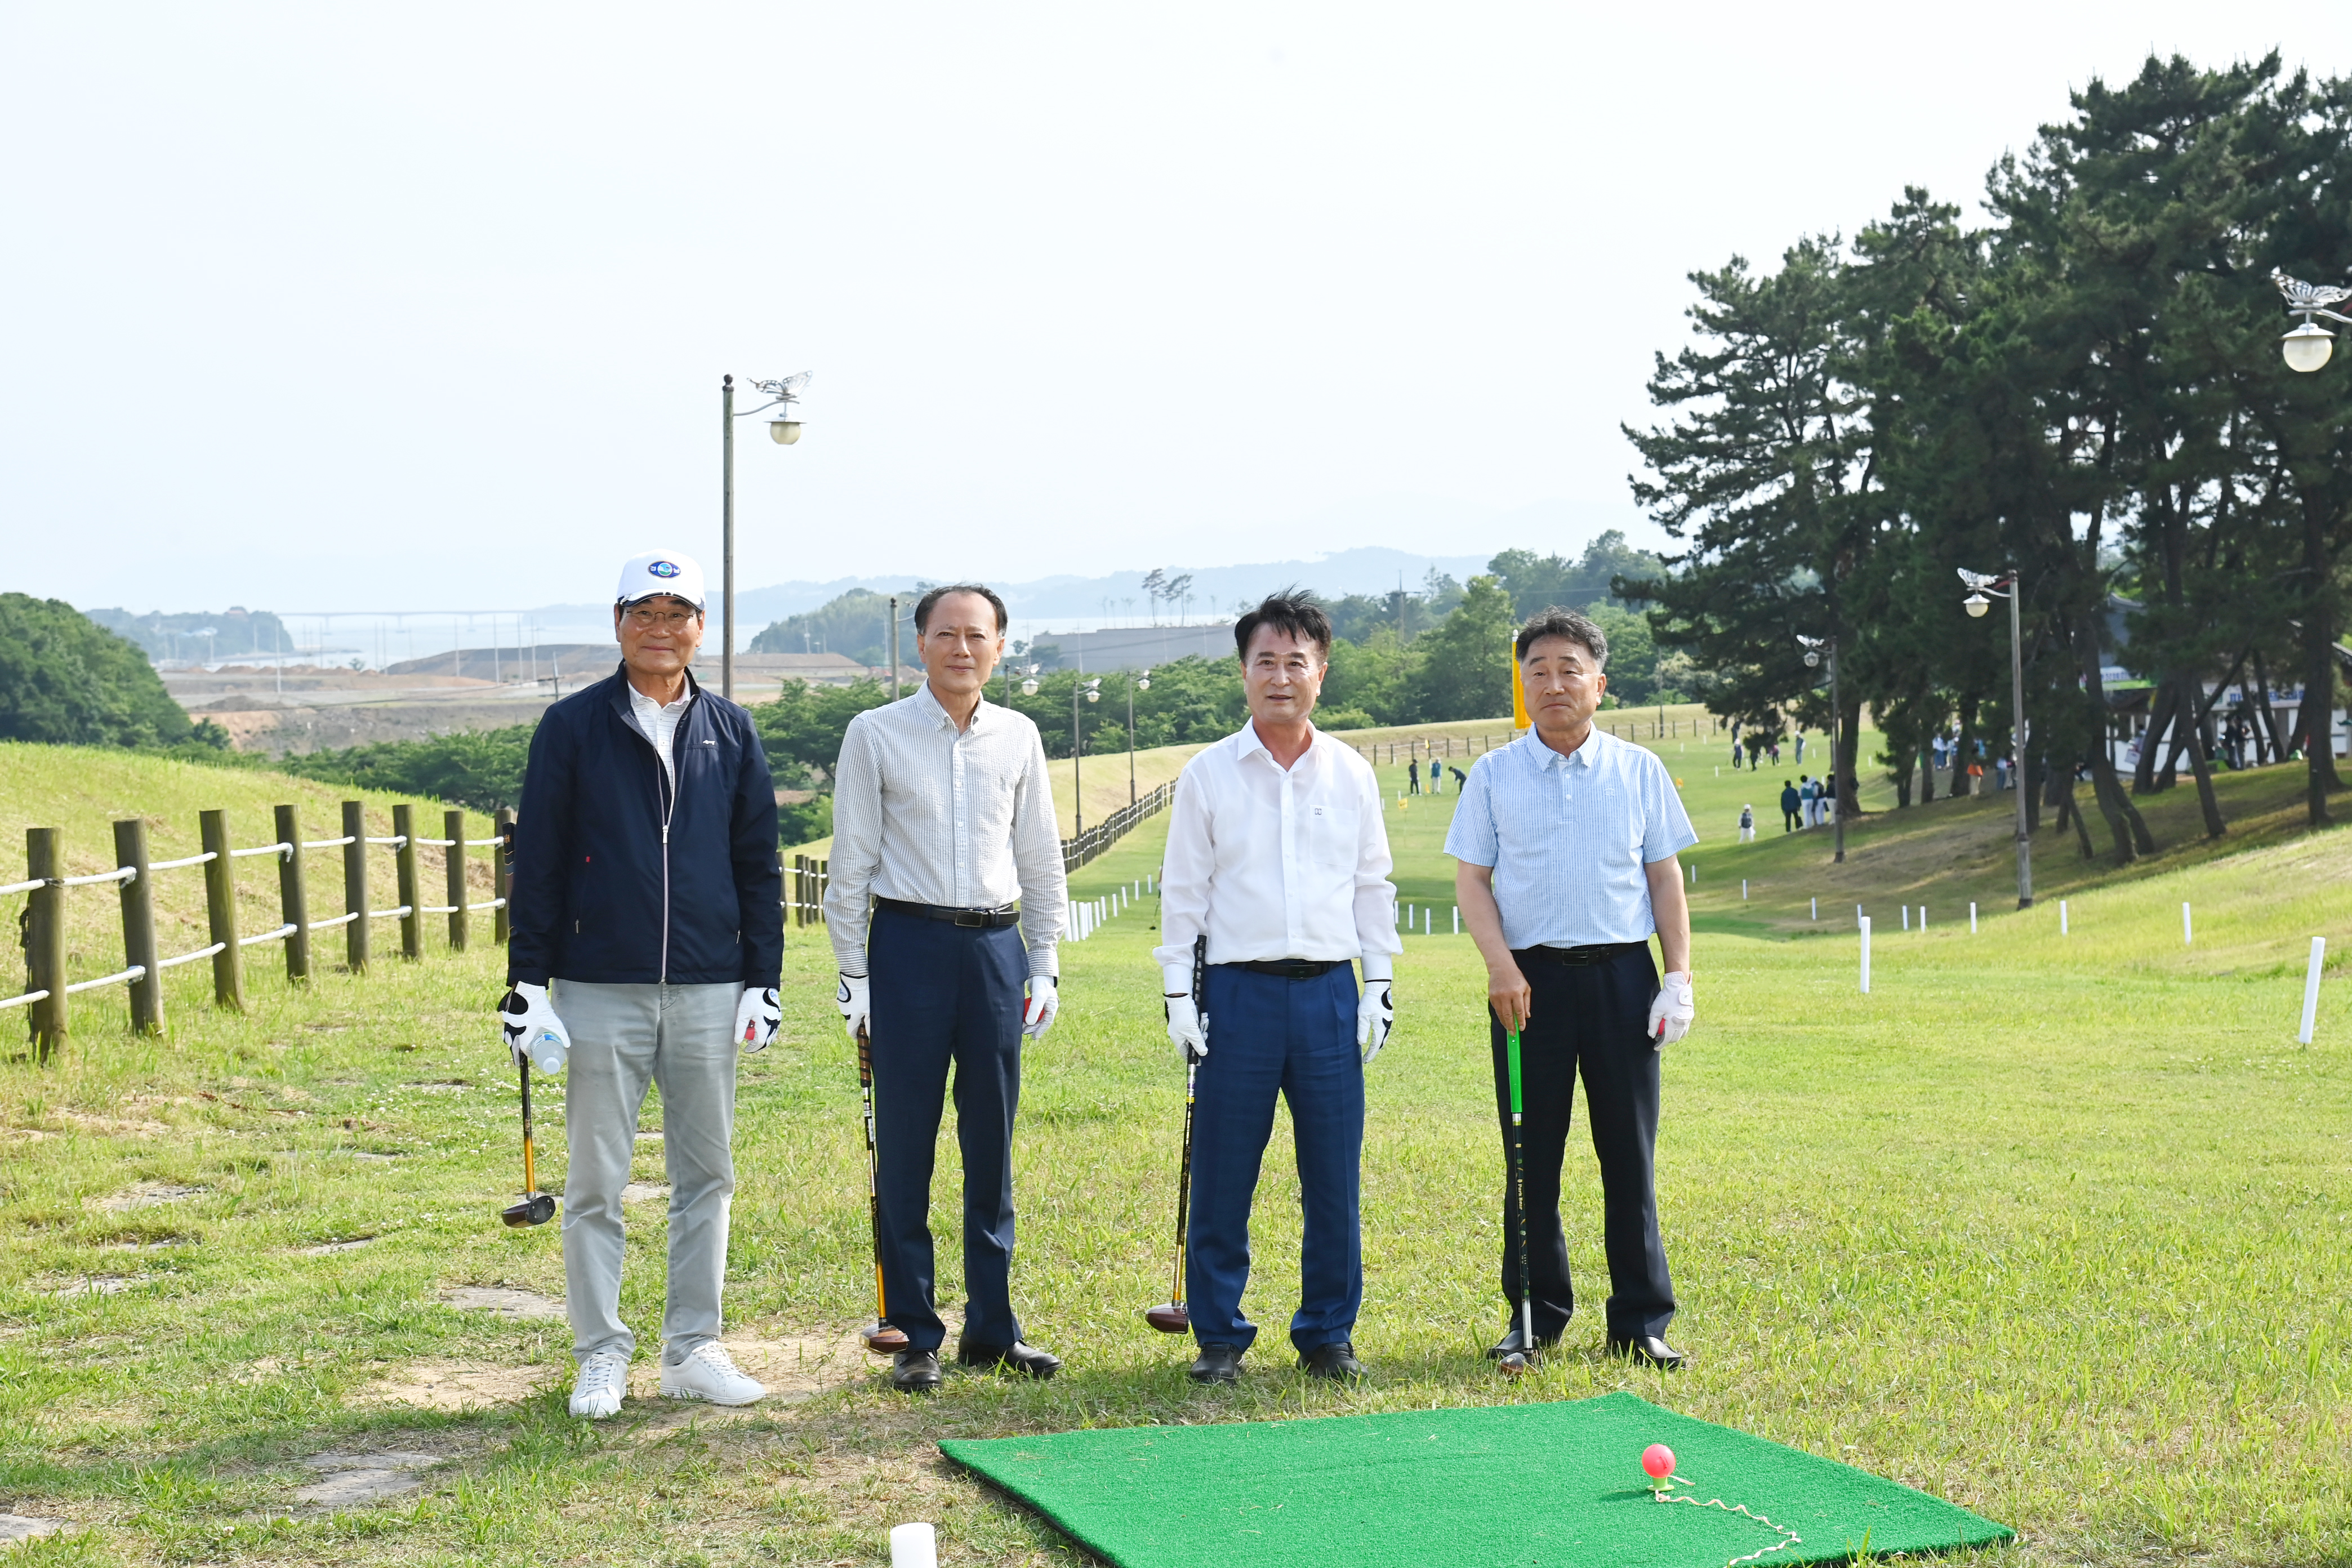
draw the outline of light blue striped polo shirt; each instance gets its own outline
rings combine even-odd
[[[1563,757],[1531,732],[1476,760],[1462,789],[1444,849],[1460,861],[1494,868],[1493,885],[1509,948],[1646,942],[1655,929],[1645,868],[1698,842],[1665,763],[1646,749],[1594,727],[1576,752]]]

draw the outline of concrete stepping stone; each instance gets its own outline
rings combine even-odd
[[[425,1485],[420,1473],[441,1462],[440,1456],[416,1452],[396,1451],[378,1454],[332,1453],[312,1456],[302,1462],[310,1468],[322,1472],[321,1480],[296,1490],[295,1500],[322,1508],[344,1508],[362,1505],[419,1490]]]
[[[566,1316],[563,1302],[537,1293],[510,1288],[466,1286],[450,1288],[440,1292],[439,1300],[456,1310],[489,1311],[514,1320],[562,1320]]]
[[[0,1512],[0,1545],[10,1545],[54,1533],[64,1527],[65,1521],[59,1520]]]

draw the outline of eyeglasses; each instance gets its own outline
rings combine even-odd
[[[628,610],[625,617],[628,625],[640,631],[680,631],[699,616],[693,611],[666,611],[645,608]]]

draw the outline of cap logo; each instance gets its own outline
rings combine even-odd
[[[665,560],[658,560],[652,563],[647,569],[649,574],[656,578],[667,579],[674,578],[679,575],[681,570],[676,563]]]

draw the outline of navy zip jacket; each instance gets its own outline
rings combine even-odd
[[[544,984],[551,978],[584,983],[779,985],[782,942],[778,818],[770,768],[751,719],[742,707],[698,688],[673,733],[674,795],[651,740],[635,726],[625,669],[551,706],[530,742],[516,837],[510,889],[509,982]]]

